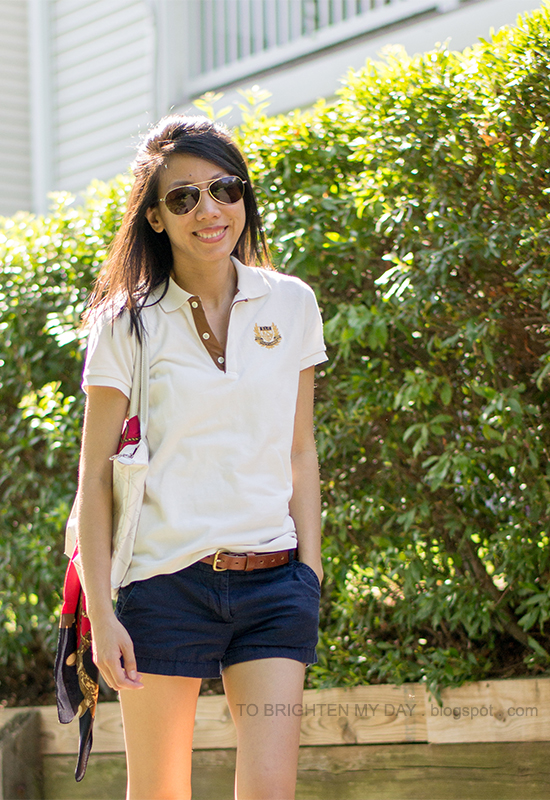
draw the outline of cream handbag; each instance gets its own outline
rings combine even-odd
[[[113,463],[113,526],[111,572],[111,589],[114,601],[131,564],[136,534],[142,506],[149,461],[149,451],[146,437],[148,422],[149,396],[149,358],[146,332],[142,331],[142,342],[137,344],[133,375],[128,417],[121,436],[118,452],[110,458]],[[65,553],[73,563],[82,582],[82,570],[78,547],[77,512],[78,493],[66,526]]]

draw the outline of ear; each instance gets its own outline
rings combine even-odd
[[[164,225],[159,212],[158,203],[157,205],[151,206],[146,210],[146,216],[148,221],[155,232],[160,233],[164,230]]]

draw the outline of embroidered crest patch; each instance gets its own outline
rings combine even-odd
[[[262,346],[271,348],[277,345],[281,342],[282,338],[275,323],[265,326],[260,326],[256,323],[254,326],[255,341]]]

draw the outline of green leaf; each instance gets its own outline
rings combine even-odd
[[[452,399],[452,388],[450,383],[445,383],[442,387],[440,393],[441,400],[444,405],[449,405]]]
[[[547,662],[550,661],[550,655],[533,637],[528,637],[528,643],[531,648],[540,656],[545,658]]]

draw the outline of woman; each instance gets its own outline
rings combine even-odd
[[[238,736],[236,798],[294,798],[304,666],[315,661],[321,569],[319,480],[313,429],[314,366],[326,359],[319,314],[313,293],[302,281],[259,266],[268,259],[254,195],[243,156],[223,128],[205,119],[174,116],[163,119],[140,146],[134,165],[135,180],[123,221],[88,311],[93,322],[83,380],[87,401],[80,471],[79,538],[88,611],[94,645],[94,659],[108,685],[120,692],[128,765],[129,800],[191,797],[191,749],[196,705],[201,679],[221,675]],[[113,613],[109,581],[112,504],[110,455],[115,452],[127,410],[138,335],[146,340],[150,357],[149,470],[132,562]],[[296,713],[270,713],[278,705]]]

